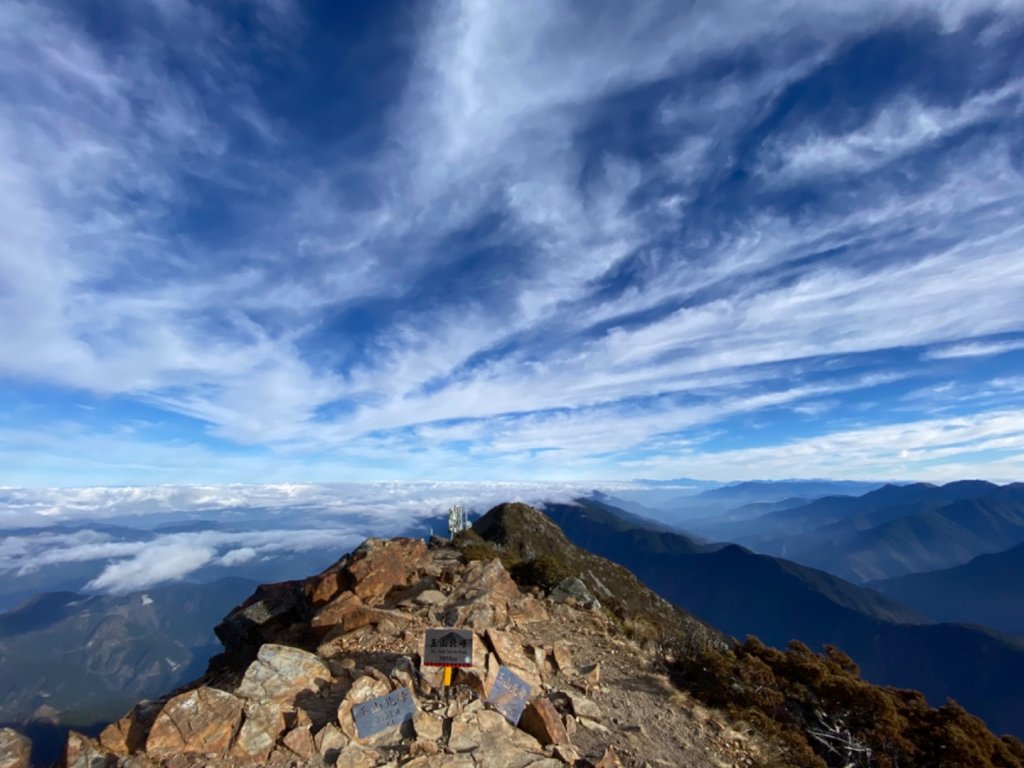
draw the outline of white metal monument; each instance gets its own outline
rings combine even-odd
[[[462,504],[455,504],[448,509],[448,525],[451,538],[454,538],[456,534],[463,530],[467,530],[469,526],[465,510]]]

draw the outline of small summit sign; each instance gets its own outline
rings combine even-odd
[[[352,712],[359,737],[365,738],[413,719],[415,710],[415,704],[409,688],[402,687],[384,696],[374,698],[354,706]]]
[[[460,667],[472,667],[473,643],[473,632],[469,630],[445,628],[446,629],[430,629],[426,630],[423,659],[423,666]]]
[[[531,686],[526,682],[502,665],[499,669],[498,673],[487,696],[487,701],[493,705],[512,725],[517,725],[528,701],[531,693]]]

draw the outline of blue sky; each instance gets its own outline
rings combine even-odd
[[[0,485],[44,486],[297,481],[820,477],[888,479],[1024,478],[1024,3],[1004,1],[656,2],[212,3],[168,0],[66,4],[2,1],[0,39]]]

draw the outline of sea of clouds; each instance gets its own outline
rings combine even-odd
[[[454,503],[463,503],[473,516],[505,501],[562,502],[593,492],[593,485],[567,483],[390,483],[56,488],[42,489],[0,488],[0,577],[7,579],[30,576],[46,569],[73,563],[96,563],[102,569],[84,588],[94,591],[124,593],[186,578],[209,566],[235,567],[296,553],[346,552],[368,536],[389,536],[408,532],[427,537],[437,525],[430,525]],[[634,484],[615,483],[601,487],[605,491],[628,490]]]

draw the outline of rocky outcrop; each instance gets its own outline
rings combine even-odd
[[[31,744],[28,739],[10,728],[0,728],[0,768],[29,768],[31,748]]]
[[[256,660],[250,664],[236,692],[241,697],[276,704],[291,704],[304,692],[315,693],[332,679],[332,674],[326,662],[316,655],[298,648],[268,643],[260,648]]]
[[[433,539],[430,547],[414,539],[370,540],[329,568],[305,581],[263,586],[216,628],[226,648],[202,680],[164,700],[140,705],[93,740],[74,733],[68,742],[66,764],[78,768],[191,768],[198,765],[228,768],[253,765],[550,768],[558,766],[672,764],[683,754],[693,764],[713,764],[707,741],[679,745],[685,726],[681,713],[667,718],[661,713],[669,686],[650,653],[620,635],[619,618],[587,600],[587,585],[571,583],[553,597],[536,588],[522,589],[499,559]],[[424,630],[444,626],[473,629],[472,667],[457,670],[452,688],[443,688],[443,669],[422,665]],[[503,667],[523,681],[525,711],[512,723],[487,700]],[[408,709],[386,709],[401,700]]]
[[[219,756],[225,756],[233,744],[242,722],[244,701],[235,695],[213,688],[202,687],[173,697],[163,708],[153,724],[146,742],[146,752],[153,756],[169,756],[182,753],[194,753]]]

